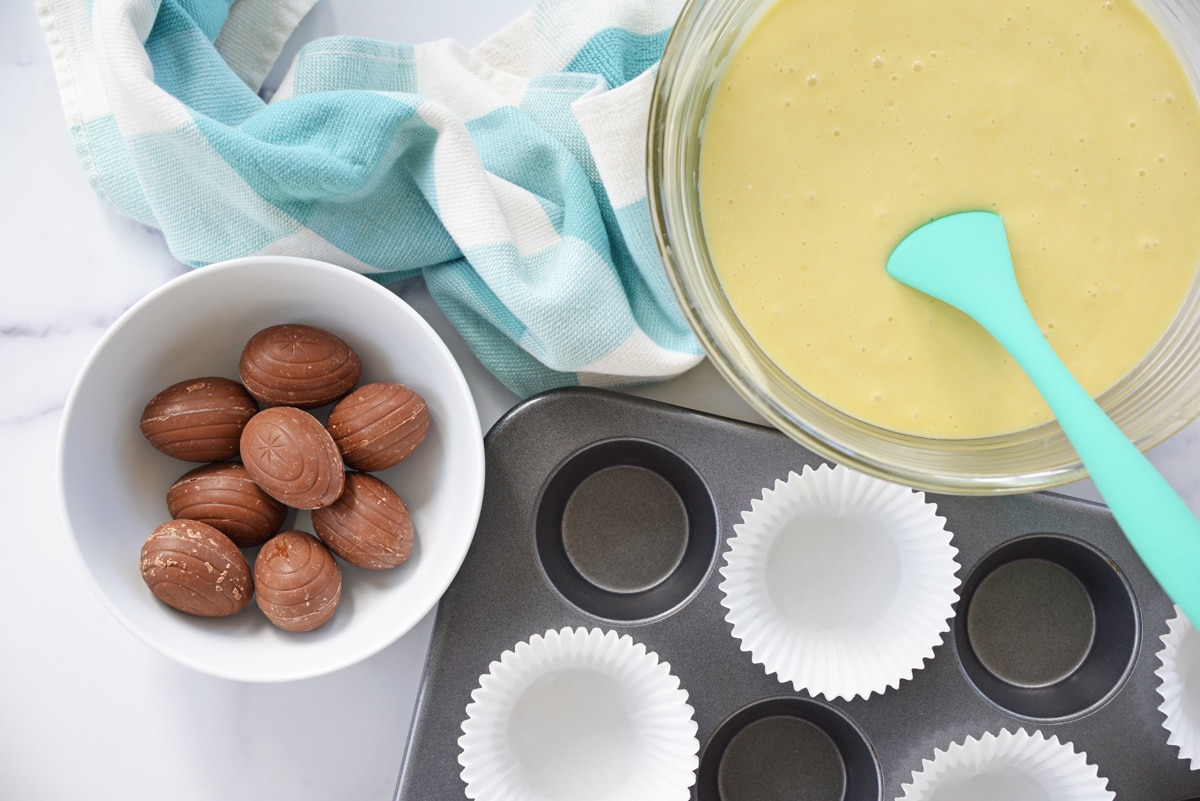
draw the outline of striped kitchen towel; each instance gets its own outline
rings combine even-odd
[[[413,46],[342,35],[305,44],[269,103],[259,90],[288,38],[314,0],[36,0],[76,152],[96,194],[123,214],[161,230],[175,256],[192,267],[254,254],[300,255],[332,262],[387,282],[422,274],[434,298],[485,365],[519,396],[562,385],[629,385],[671,378],[697,364],[702,354],[669,288],[654,244],[644,179],[646,121],[656,66],[679,6],[678,0],[545,0],[473,50],[447,40]]]

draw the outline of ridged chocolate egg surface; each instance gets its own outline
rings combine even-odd
[[[349,466],[362,471],[379,471],[395,465],[412,454],[425,438],[431,422],[426,402],[422,396],[407,386],[392,382],[375,382],[358,387],[334,406],[329,415],[327,426]]]
[[[341,572],[332,554],[315,536],[298,530],[288,530],[276,535],[263,545],[255,561],[254,572],[259,607],[273,624],[286,631],[299,632],[311,631],[326,623],[336,611],[341,595]]]
[[[410,513],[396,492],[380,478],[364,473],[348,473],[343,495],[329,506],[312,512],[312,522],[314,529],[321,539],[334,553],[353,564],[370,569],[386,569],[398,566],[408,558],[413,548],[414,530]]]
[[[282,324],[260,330],[245,345],[239,360],[239,376],[249,393],[264,406],[286,405],[306,409],[317,408],[343,397],[358,383],[362,370],[360,358],[348,344],[332,333],[320,328],[299,324]]]
[[[194,462],[217,462],[237,456],[242,428],[258,410],[258,403],[239,382],[217,376],[195,378],[176,383],[157,393],[145,406],[140,421],[141,432],[154,448],[174,458]]]
[[[291,407],[270,407],[261,411],[248,422],[242,433],[240,451],[243,463],[257,484],[272,497],[289,506],[300,509],[313,509],[328,505],[339,497],[344,487],[345,471],[341,456],[331,436],[318,419],[308,412]]]
[[[167,510],[173,518],[184,518],[206,523],[223,532],[239,547],[249,547],[261,544],[281,528],[287,513],[287,507],[264,491],[254,480],[244,465],[236,462],[222,462],[202,466],[185,473],[169,488],[166,498]]]
[[[229,538],[218,530],[204,523],[190,520],[172,520],[157,527],[143,543],[140,558],[140,571],[143,579],[155,596],[168,605],[184,613],[204,617],[221,617],[234,614],[246,606],[253,594],[253,584],[251,570],[243,554]]]

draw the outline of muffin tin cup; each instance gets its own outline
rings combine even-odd
[[[967,675],[985,697],[1011,714],[1030,719],[1052,720],[1081,715],[1103,703],[1122,686],[1131,668],[1140,633],[1136,601],[1124,576],[1108,556],[1081,539],[1039,532],[1007,540],[984,556],[964,582],[963,599],[955,624],[957,655]]]
[[[1174,615],[1168,623],[1168,632],[1161,637],[1162,647],[1158,654],[1158,666],[1156,673],[1159,680],[1157,691],[1161,698],[1159,710],[1164,716],[1163,726],[1169,734],[1167,742],[1178,750],[1179,758],[1187,762],[1193,771],[1200,771],[1200,634],[1176,605]]]
[[[1093,767],[1115,797],[1162,801],[1200,798],[1200,775],[1168,740],[1155,668],[1174,607],[1141,564],[1105,506],[1049,493],[980,497],[916,493],[891,487],[926,516],[926,545],[958,554],[938,568],[943,596],[924,620],[941,622],[927,629],[921,658],[906,659],[880,691],[863,694],[779,681],[735,635],[722,571],[756,504],[793,474],[807,479],[840,471],[777,431],[600,390],[576,388],[550,392],[521,402],[486,435],[487,477],[479,528],[460,571],[439,604],[424,675],[397,786],[396,801],[476,797],[476,775],[460,764],[465,723],[477,720],[482,682],[500,655],[539,632],[601,630],[645,647],[685,691],[699,745],[694,775],[671,782],[695,801],[893,801],[915,783],[951,746],[1019,736],[1067,748]],[[561,764],[552,743],[536,751],[552,764]],[[871,491],[861,486],[851,495],[857,507]]]
[[[666,664],[629,636],[597,629],[564,629],[534,636],[507,651],[489,667],[467,706],[459,757],[467,797],[481,801],[539,801],[543,799],[682,801],[694,780],[699,746],[688,698]]]
[[[728,543],[720,586],[734,637],[767,672],[801,690],[830,699],[865,697],[896,687],[923,665],[948,630],[957,596],[957,552],[934,505],[926,502],[923,494],[846,468],[824,465],[791,473],[755,498]]]
[[[781,696],[759,700],[743,708],[722,723],[705,746],[694,796],[700,801],[769,801],[798,798],[849,801],[871,801],[879,797],[881,779],[877,760],[865,735],[852,720],[827,703],[793,696]]]
[[[693,468],[675,452],[645,439],[615,438],[583,447],[558,467],[542,489],[535,522],[535,539],[539,563],[548,581],[573,605],[598,619],[629,622],[655,619],[678,607],[694,594],[707,573],[718,543],[715,511],[706,487]]]
[[[1026,801],[1111,801],[1115,794],[1107,788],[1107,780],[1100,776],[1096,766],[1088,763],[1086,754],[1077,752],[1069,743],[1060,743],[1056,736],[1047,737],[1040,732],[1031,733],[1019,728],[1015,731],[1003,730],[996,734],[986,733],[977,738],[971,737],[937,751],[933,757],[924,761],[898,801],[932,801],[936,799],[958,798],[979,801],[1018,799]]]

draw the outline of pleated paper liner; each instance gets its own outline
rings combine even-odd
[[[903,794],[897,801],[1053,801],[1111,801],[1115,796],[1095,765],[1090,764],[1086,754],[1078,751],[1069,743],[1060,742],[1057,736],[1046,738],[1042,732],[1027,733],[1023,728],[1012,731],[1005,729],[995,734],[988,733],[951,744],[944,750],[938,750],[913,773],[912,782],[902,785]]]
[[[687,801],[698,764],[697,727],[687,695],[667,664],[629,636],[599,629],[565,628],[534,636],[505,652],[490,667],[471,696],[459,741],[461,773],[468,798],[478,801],[563,801],[568,798],[595,801]]]
[[[1159,667],[1155,672],[1159,679],[1158,693],[1163,700],[1158,709],[1165,715],[1164,726],[1169,733],[1167,744],[1178,749],[1180,758],[1189,761],[1192,770],[1200,770],[1200,635],[1176,605],[1175,615],[1168,623],[1168,631],[1162,638],[1163,646],[1158,653]]]
[[[865,697],[894,688],[923,666],[949,629],[959,583],[957,551],[934,505],[925,501],[925,494],[845,468],[823,465],[778,481],[752,501],[727,548],[720,587],[732,632],[753,659],[781,681],[828,699]]]

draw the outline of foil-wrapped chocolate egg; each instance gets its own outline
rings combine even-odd
[[[261,544],[280,529],[288,511],[285,505],[268,494],[256,483],[244,465],[236,462],[221,462],[201,466],[184,474],[167,490],[166,501],[168,511],[173,518],[184,518],[206,523],[221,531],[240,547],[249,547]]]
[[[240,436],[245,424],[258,410],[258,404],[242,385],[230,379],[218,376],[196,378],[179,382],[160,391],[145,405],[140,421],[140,429],[151,445],[163,453],[178,459],[195,462],[213,462],[225,460],[238,454]]]
[[[358,387],[334,406],[328,417],[327,426],[348,465],[358,470],[377,471],[393,466],[412,454],[424,439],[429,428],[430,418],[426,402],[422,396],[407,386],[392,382],[375,382]]]
[[[283,630],[294,632],[312,631],[325,623],[334,615],[340,600],[342,580],[340,568],[330,551],[313,535],[296,529],[278,533],[264,544],[255,560],[254,571],[258,605],[272,623]]]
[[[143,579],[154,595],[167,605],[184,613],[204,617],[221,617],[235,614],[246,606],[254,592],[251,569],[241,551],[224,533],[202,522],[175,519],[158,526],[143,543],[140,556],[140,571]]]
[[[366,473],[347,473],[345,491],[333,504],[312,512],[312,524],[318,536],[335,554],[353,564],[370,569],[386,569],[398,566],[408,558],[413,547],[414,529],[409,511],[395,491],[381,479]]]
[[[289,506],[300,509],[314,509],[329,505],[340,496],[344,488],[345,472],[342,458],[332,437],[318,419],[306,411],[291,407],[280,406],[263,409],[246,424],[241,436],[240,449],[242,461],[256,483],[273,498]]]
[[[316,408],[337,400],[347,394],[358,383],[362,369],[360,357],[345,341],[325,329],[299,324],[281,324],[260,330],[245,345],[239,360],[239,375],[248,392],[264,406],[286,405],[306,409]]]

